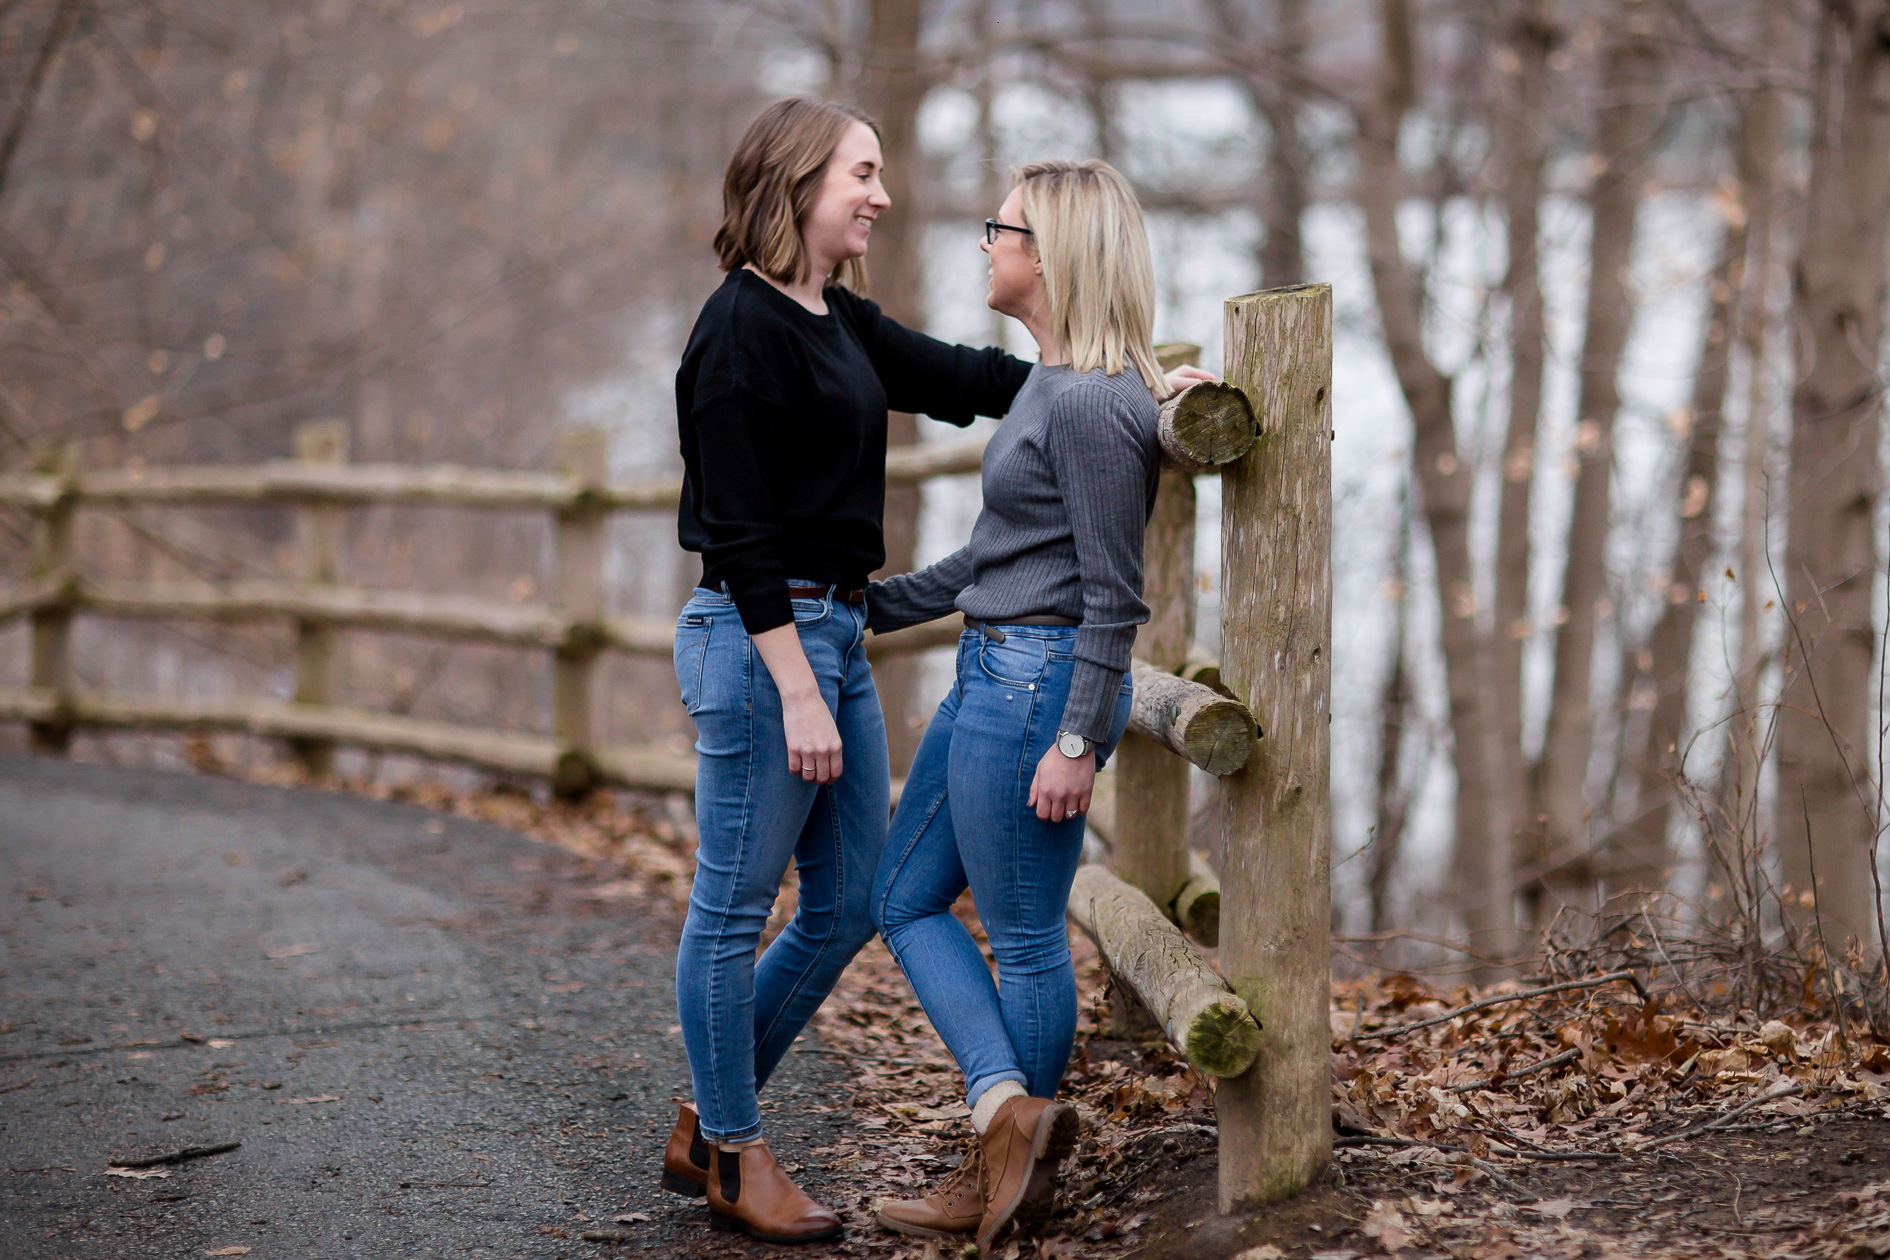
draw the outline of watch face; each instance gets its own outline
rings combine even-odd
[[[1085,737],[1070,732],[1061,732],[1058,737],[1059,750],[1066,756],[1072,758],[1079,758],[1087,751],[1088,741]]]

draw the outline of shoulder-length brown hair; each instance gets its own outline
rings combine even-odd
[[[724,219],[713,240],[723,272],[749,265],[780,284],[801,282],[810,266],[801,231],[816,198],[827,166],[848,126],[862,122],[879,135],[878,125],[859,108],[796,95],[774,101],[749,125],[726,169],[723,188]],[[862,258],[844,260],[828,280],[863,293],[866,277]]]

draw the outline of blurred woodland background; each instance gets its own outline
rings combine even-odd
[[[1465,961],[1476,974],[1530,951],[1534,933],[1660,892],[1664,920],[1758,949],[1821,916],[1833,954],[1848,935],[1881,950],[1885,689],[1884,316],[1890,223],[1890,0],[772,0],[454,0],[0,0],[0,471],[28,468],[47,439],[78,439],[81,467],[254,462],[287,455],[297,425],[340,418],[355,461],[547,469],[561,428],[606,426],[612,481],[677,474],[671,375],[713,271],[722,164],[760,104],[788,91],[858,100],[881,121],[893,204],[873,236],[871,294],[898,318],[953,340],[1031,345],[986,310],[976,225],[998,205],[1013,161],[1102,155],[1135,180],[1150,215],[1161,294],[1157,339],[1197,341],[1217,368],[1223,298],[1310,279],[1335,285],[1334,924],[1342,952],[1382,962]],[[364,586],[527,600],[546,583],[552,543],[546,521],[439,509],[379,508],[347,512],[340,578]],[[546,728],[552,682],[543,654],[349,631],[337,680],[341,702],[527,730]],[[73,641],[79,686],[187,697],[289,693],[286,629],[86,620]],[[294,559],[288,510],[88,510],[76,543],[88,574],[218,580],[283,574]],[[669,615],[697,574],[662,517],[613,523],[607,565],[610,611]],[[938,557],[961,543],[978,508],[975,477],[889,494],[891,569]],[[613,662],[606,728],[685,743],[691,736],[665,664]],[[899,764],[948,681],[949,660],[879,670]],[[1202,479],[1199,570],[1204,638],[1213,639],[1218,579],[1218,480]],[[101,760],[179,762],[183,741],[113,733],[81,737],[78,752]],[[0,579],[27,580],[31,521],[0,514]],[[26,678],[26,629],[0,631],[0,686]],[[1195,843],[1213,856],[1213,783],[1199,775]],[[278,756],[264,741],[218,736],[218,756],[240,763]],[[449,772],[356,754],[350,773],[395,776]],[[894,416],[894,441],[931,441],[943,425]]]

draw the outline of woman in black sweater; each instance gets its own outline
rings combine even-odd
[[[684,479],[678,536],[703,559],[703,579],[679,617],[674,654],[681,696],[698,729],[698,864],[676,969],[678,1003],[697,1109],[684,1108],[665,1154],[664,1187],[708,1198],[714,1226],[777,1242],[811,1241],[840,1233],[839,1217],[798,1190],[763,1143],[756,1093],[874,927],[867,899],[889,820],[889,779],[883,718],[863,647],[867,575],[883,564],[884,468],[889,407],[961,425],[1006,412],[1031,366],[998,350],[950,346],[902,327],[857,293],[872,222],[887,206],[877,131],[859,111],[802,97],[771,104],[745,133],[724,179],[725,220],[715,242],[726,280],[705,304],[683,355],[676,386]],[[758,942],[791,857],[799,875],[799,902],[793,919],[756,962]]]

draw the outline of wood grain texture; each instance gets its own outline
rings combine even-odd
[[[1221,1210],[1284,1198],[1317,1181],[1331,1159],[1328,948],[1331,581],[1330,561],[1331,289],[1309,284],[1243,296],[1226,304],[1227,376],[1257,401],[1266,426],[1252,452],[1223,471],[1222,682],[1251,709],[1262,733],[1257,751],[1240,772],[1224,778],[1221,969],[1263,1025],[1254,1069],[1224,1084],[1218,1094]]]

